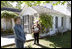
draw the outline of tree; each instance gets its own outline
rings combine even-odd
[[[14,12],[3,10],[5,11],[1,11],[1,18],[9,18],[7,19],[12,18],[13,18],[19,15]]]
[[[32,6],[40,5],[41,4],[50,3],[55,6],[56,5],[60,4],[63,5],[68,1],[1,1],[1,7],[11,7],[15,8],[9,3],[12,2],[10,3],[17,2],[16,8],[21,9],[21,4],[25,3],[26,4],[31,7]]]
[[[59,4],[63,5],[68,1],[22,1],[25,3],[29,6],[34,6],[47,3],[51,3],[53,5],[58,5]]]
[[[12,7],[13,9],[13,7],[10,3],[10,1],[1,1],[1,8],[6,7]]]

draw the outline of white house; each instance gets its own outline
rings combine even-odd
[[[22,11],[19,16],[22,18],[22,23],[24,28],[24,32],[29,33],[31,33],[31,29],[34,19],[35,15],[37,15],[37,11],[32,8],[33,7],[26,7],[28,6],[24,7]]]
[[[62,13],[52,9],[46,8],[42,6],[36,6],[32,7],[40,14],[42,13],[46,13],[52,15],[53,17],[53,28],[51,29],[51,33],[49,34],[53,34],[57,32],[56,31],[60,28],[63,27],[65,31],[70,30],[71,30],[71,21],[70,23],[71,16],[66,15]]]
[[[64,32],[68,30],[71,30],[71,15],[68,15],[55,10],[54,11],[53,6],[51,6],[52,8],[47,8],[48,6],[47,7],[43,6],[32,6],[34,7],[29,7],[25,9],[25,7],[21,14],[21,16],[26,16],[27,17],[28,14],[29,16],[29,26],[30,24],[29,28],[30,32],[29,30],[30,33],[32,31],[30,30],[32,25],[32,22],[30,22],[34,20],[31,20],[35,18],[33,17],[37,18],[35,17],[40,15],[38,14],[45,13],[50,14],[53,18],[53,28],[50,29],[49,35],[55,34],[56,32],[61,31],[59,32]],[[24,19],[28,20],[26,18]],[[67,12],[67,11],[66,10],[66,12]],[[25,24],[24,25],[25,27]],[[26,30],[27,32],[27,29]]]

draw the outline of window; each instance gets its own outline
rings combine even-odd
[[[63,26],[63,16],[61,19],[61,26]]]
[[[58,28],[58,17],[55,17],[55,28]]]
[[[71,17],[70,19],[70,24],[71,22]]]

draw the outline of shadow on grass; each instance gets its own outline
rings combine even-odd
[[[49,36],[45,38],[44,39],[44,40],[49,41],[55,44],[50,44],[50,46],[52,46],[56,48],[56,47],[67,48],[71,48],[71,32],[65,32],[63,35],[63,36],[59,34],[54,36],[49,37]]]
[[[50,48],[48,47],[47,47],[41,44],[36,44],[36,45],[41,47],[44,48]]]

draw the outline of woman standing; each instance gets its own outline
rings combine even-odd
[[[38,23],[38,20],[36,20],[35,23],[32,28],[33,29],[34,37],[34,44],[39,44],[39,38],[40,26]]]
[[[17,17],[13,20],[15,21],[14,32],[15,36],[15,40],[16,48],[24,48],[24,44],[26,39],[25,35],[24,30],[21,24],[21,20],[20,17]]]

